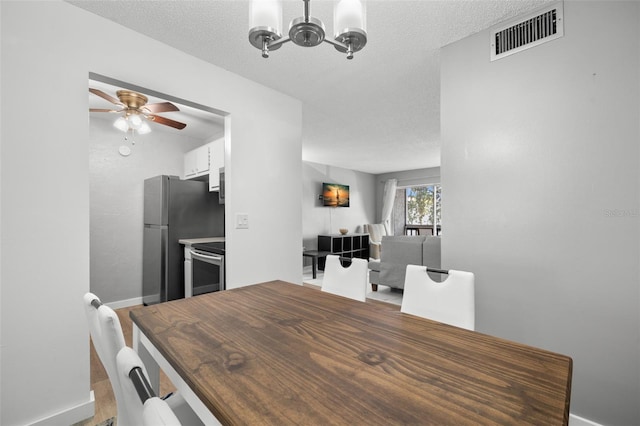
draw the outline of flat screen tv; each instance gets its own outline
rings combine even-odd
[[[349,186],[340,184],[328,183],[322,183],[323,204],[324,206],[335,207],[349,207]]]

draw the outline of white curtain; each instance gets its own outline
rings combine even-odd
[[[385,182],[383,197],[383,201],[382,212],[381,218],[386,230],[387,235],[394,235],[393,228],[391,225],[391,216],[393,209],[395,197],[397,186],[397,179],[390,179]]]

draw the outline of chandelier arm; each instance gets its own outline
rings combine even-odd
[[[324,41],[335,46],[340,47],[346,50],[349,46],[348,45],[337,40],[329,39],[330,38],[325,38]]]
[[[279,46],[288,42],[292,40],[290,38],[289,36],[285,36],[276,40],[270,40],[267,45],[269,48],[273,49],[279,47]]]
[[[350,41],[350,40],[346,43],[341,42],[337,40],[333,40],[327,39],[325,37],[324,41],[334,46],[340,51],[347,54],[346,55],[347,59],[353,59],[354,51],[353,45]]]

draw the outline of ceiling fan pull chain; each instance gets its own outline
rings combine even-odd
[[[127,130],[125,133],[124,139],[125,141],[129,141],[129,130],[131,133],[131,144],[134,145],[135,145],[135,139],[134,141],[135,134],[135,130],[133,129],[127,129]]]

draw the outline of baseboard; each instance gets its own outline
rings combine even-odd
[[[39,420],[30,424],[30,426],[70,425],[72,425],[90,418],[95,415],[95,399],[94,392],[90,390],[89,400],[85,402],[42,419]]]
[[[599,424],[590,420],[583,418],[573,414],[570,414],[569,422],[569,426],[603,426]]]
[[[141,297],[137,297],[139,298],[135,298],[118,301],[105,303],[105,305],[106,305],[115,310],[116,309],[125,308],[133,306],[142,305],[143,303],[143,298]]]

